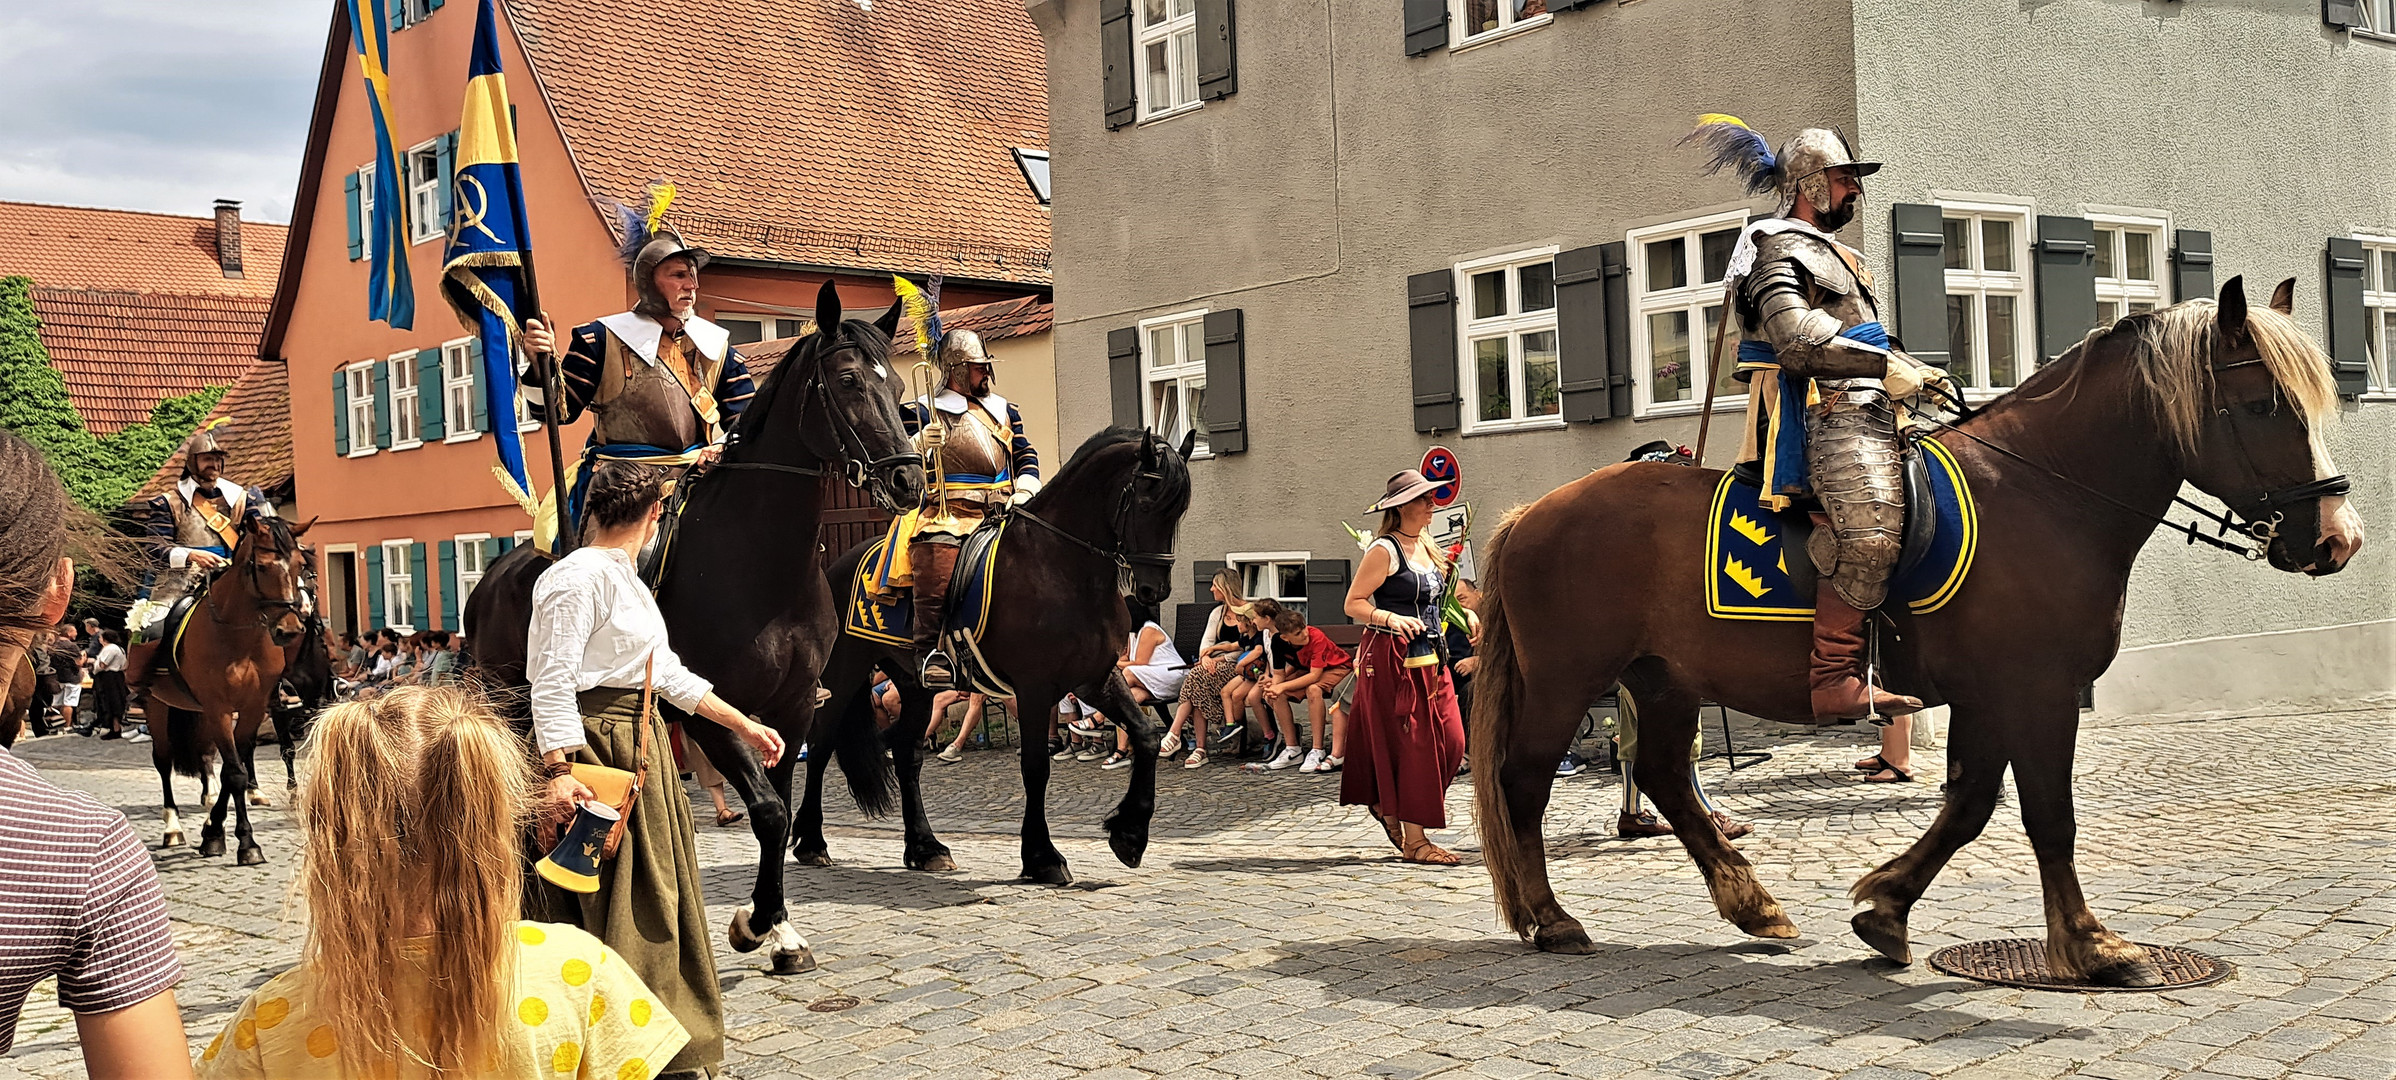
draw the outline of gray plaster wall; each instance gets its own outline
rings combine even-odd
[[[2296,277],[2299,324],[2323,335],[2323,247],[2328,236],[2396,232],[2396,45],[2357,39],[2322,26],[2318,0],[2212,0],[2184,3],[2125,0],[1950,0],[1853,0],[1858,114],[1864,149],[1889,163],[1870,189],[1879,206],[1860,235],[1873,262],[1886,272],[1891,241],[1885,209],[1894,202],[1934,201],[1939,192],[1993,193],[2035,199],[2038,214],[2078,214],[2101,205],[2169,210],[2175,227],[2212,231],[2217,285],[2240,273],[2258,300],[2283,278]],[[2329,440],[2337,465],[2355,480],[2353,504],[2377,535],[2349,571],[2326,579],[2291,576],[2158,537],[2141,557],[2124,617],[2126,647],[2335,626],[2360,643],[2365,662],[2335,678],[2307,676],[2326,695],[2396,689],[2396,638],[2368,626],[2396,613],[2396,400],[2349,403]],[[2269,654],[2206,644],[2211,663],[2236,665],[2250,655],[2256,670],[2223,680],[2174,702],[2148,669],[2167,662],[2152,648],[2126,654],[2115,676],[2145,678],[2142,706],[2195,711],[2250,695],[2254,702],[2286,701],[2286,671]]]
[[[1468,437],[1413,432],[1404,278],[1477,256],[1553,244],[1565,249],[1622,239],[1627,229],[1748,205],[1729,181],[1699,179],[1696,153],[1673,147],[1702,111],[1737,111],[1769,133],[1808,123],[1854,124],[1849,28],[1844,2],[1712,0],[1600,5],[1475,49],[1407,58],[1397,0],[1240,0],[1238,94],[1186,115],[1109,133],[1102,124],[1096,0],[1032,0],[1050,62],[1060,454],[1110,419],[1104,335],[1139,319],[1202,306],[1245,311],[1250,450],[1194,463],[1194,501],[1182,527],[1175,601],[1188,600],[1187,562],[1237,551],[1310,551],[1316,558],[1354,557],[1341,520],[1367,527],[1384,480],[1440,441],[1461,455],[1468,498],[1488,519],[1656,438],[1694,442],[1695,420],[1612,421],[1560,430]],[[1723,32],[1729,26],[1784,41],[1794,62],[1785,88],[1758,93],[1744,43]],[[1718,462],[1735,450],[1736,422],[1716,427]]]

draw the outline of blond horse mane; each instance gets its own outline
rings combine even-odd
[[[2213,364],[2220,340],[2217,301],[2197,298],[2166,308],[2139,320],[2124,320],[2123,327],[2135,326],[2142,346],[2133,361],[2139,382],[2151,397],[2164,436],[2184,457],[2194,455],[2203,428],[2214,379]],[[2329,361],[2316,342],[2284,315],[2267,307],[2249,306],[2246,325],[2259,354],[2282,394],[2300,410],[2318,452],[2322,431],[2336,416],[2337,392]],[[2110,332],[2102,329],[2090,338]]]

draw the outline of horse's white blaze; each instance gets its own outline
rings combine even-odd
[[[889,376],[888,370],[883,363],[876,361],[873,366],[877,378],[886,380]]]

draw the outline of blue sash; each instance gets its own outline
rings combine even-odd
[[[1777,391],[1762,451],[1768,470],[1766,490],[1775,496],[1790,497],[1811,494],[1810,475],[1805,452],[1803,412],[1813,392],[1813,379],[1777,378]],[[1738,362],[1741,369],[1778,368],[1776,351],[1768,341],[1746,340],[1739,343]],[[1881,322],[1868,322],[1845,328],[1838,336],[1883,349],[1891,347],[1885,327]]]

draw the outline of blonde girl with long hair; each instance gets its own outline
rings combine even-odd
[[[308,743],[313,763],[298,804],[306,837],[296,889],[304,894],[310,919],[302,962],[254,992],[200,1057],[202,1078],[656,1076],[689,1037],[620,955],[594,937],[571,926],[520,921],[523,887],[521,846],[530,806],[530,758],[521,739],[480,701],[455,687],[405,687],[375,699],[336,705],[317,721]]]

